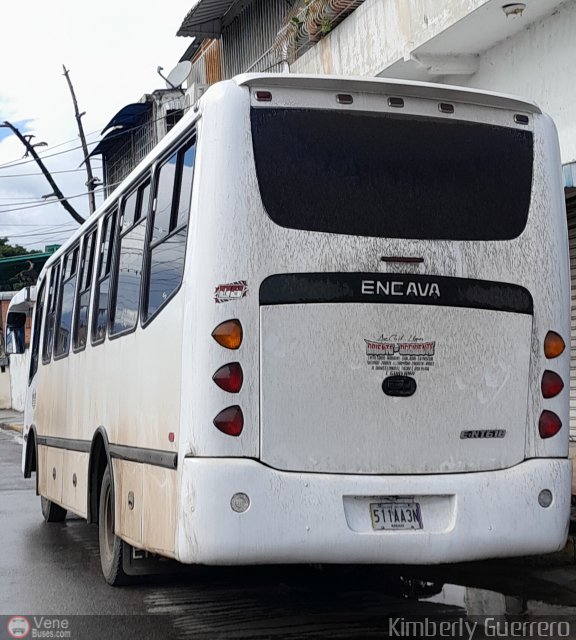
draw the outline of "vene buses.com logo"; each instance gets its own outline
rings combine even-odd
[[[10,618],[7,624],[7,630],[10,637],[15,638],[25,638],[29,635],[30,631],[30,624],[27,618],[23,616],[14,616]]]

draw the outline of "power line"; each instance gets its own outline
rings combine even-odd
[[[18,203],[16,202],[11,202],[7,204],[0,204],[0,212],[2,212],[2,207],[8,207],[13,204],[20,205],[24,205],[33,204],[37,203],[41,205],[46,202],[51,203],[59,202],[65,199],[67,200],[87,195],[87,193],[82,193],[63,198],[53,198],[55,199],[47,198],[40,198],[30,199],[27,201]],[[104,191],[103,187],[96,192],[100,193]]]
[[[38,200],[31,200],[29,205],[26,203],[18,203],[21,205],[28,205],[26,206],[20,206],[9,209],[4,209],[1,207],[9,207],[11,204],[0,204],[0,213],[12,213],[16,211],[23,211],[27,209],[35,209],[38,207],[44,207],[48,205],[55,204],[64,200],[72,200],[75,198],[83,198],[88,194],[87,190],[86,192],[63,198],[52,198],[48,199],[43,202],[39,202]],[[98,195],[102,193],[107,189],[113,188],[120,184],[120,182],[113,182],[113,183],[97,190]],[[36,203],[38,204],[31,204]]]
[[[12,174],[8,174],[0,175],[0,181],[4,178],[14,178],[44,175],[40,172],[28,172],[30,173]],[[78,169],[60,170],[51,171],[52,174],[59,174],[80,172],[84,172],[84,169],[80,168],[76,168]]]
[[[10,239],[28,239],[32,238],[59,235],[68,235],[79,227],[69,227],[69,228],[50,231],[33,233],[17,234],[7,234]]]
[[[24,165],[33,162],[37,162],[33,158],[32,159],[17,161],[11,161],[7,163],[0,164],[0,169],[5,168],[9,168]],[[54,157],[68,153],[82,148],[80,144],[79,146],[74,147],[66,150],[51,154],[44,154],[40,156],[42,160],[43,159]],[[97,142],[92,142],[91,144],[97,144]]]
[[[162,116],[127,130],[123,129],[118,131],[118,137],[127,133],[132,133],[156,123],[165,119],[166,117]],[[51,154],[47,153],[48,149],[39,156],[43,159],[57,156],[72,152],[82,148],[82,146],[81,145],[59,152]],[[34,159],[27,160],[10,161],[0,164],[0,169],[23,165],[34,161]],[[60,143],[49,148],[50,150],[69,143]],[[184,108],[174,111],[180,111],[184,114],[189,108]],[[89,142],[88,145],[95,145],[102,141],[98,141]]]
[[[3,228],[10,227],[37,227],[37,230],[40,231],[44,229],[51,230],[55,228],[60,225],[54,224],[48,224],[39,222],[37,223],[21,223],[15,222],[17,223],[11,223],[3,224]],[[64,227],[69,223],[62,223],[60,226]],[[0,233],[0,237],[4,237],[1,235]]]

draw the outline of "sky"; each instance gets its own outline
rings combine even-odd
[[[71,96],[62,68],[63,63],[69,71],[81,112],[86,112],[82,120],[90,150],[99,141],[101,131],[120,108],[165,85],[157,70],[160,65],[165,76],[176,65],[192,40],[175,35],[195,0],[171,0],[161,4],[137,2],[133,0],[100,0],[96,3],[67,0],[3,0],[0,36],[0,237],[7,236],[11,243],[42,250],[48,244],[61,244],[79,226],[61,206],[41,197],[53,192],[35,162],[23,158],[25,150],[21,142],[3,124],[6,120],[17,126],[22,133],[36,135],[32,142],[46,142],[47,146],[37,148],[61,190],[81,215],[87,218],[86,173],[81,165],[83,160]],[[93,165],[96,175],[101,177],[99,155]]]

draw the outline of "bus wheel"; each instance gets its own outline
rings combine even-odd
[[[65,520],[67,514],[67,510],[58,505],[47,498],[41,496],[41,508],[44,519],[47,523],[61,522]]]
[[[107,467],[104,473],[101,486],[99,509],[99,547],[102,571],[107,583],[113,586],[119,586],[128,583],[128,577],[123,570],[122,565],[122,540],[114,534],[114,521],[112,493],[113,490],[109,468]]]

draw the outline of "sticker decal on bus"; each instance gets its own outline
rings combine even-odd
[[[366,347],[367,363],[373,370],[383,371],[387,373],[397,373],[405,375],[412,375],[418,372],[427,371],[434,366],[434,361],[436,342],[415,336],[404,337],[404,335],[393,334],[389,336],[382,335],[376,340],[364,339]]]
[[[245,297],[248,291],[247,280],[236,281],[236,282],[218,285],[215,289],[214,298],[216,303],[221,303],[239,299]]]

